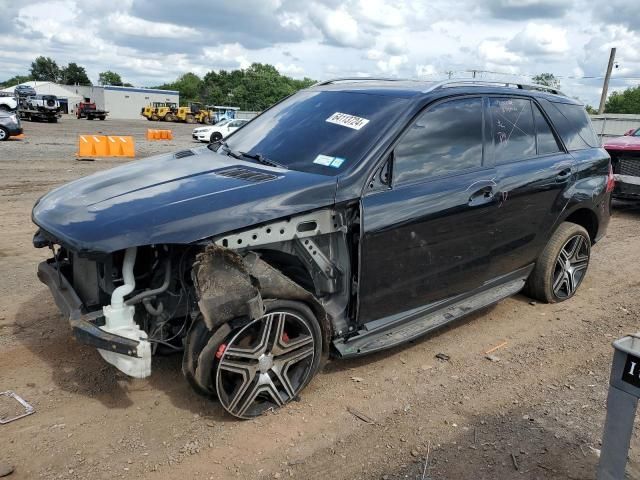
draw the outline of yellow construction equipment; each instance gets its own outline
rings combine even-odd
[[[151,121],[176,121],[176,116],[178,109],[177,105],[175,103],[159,102],[153,102],[153,103],[145,107],[141,111],[141,115]]]

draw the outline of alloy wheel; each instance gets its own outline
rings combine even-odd
[[[8,134],[5,129],[0,128],[0,141],[1,141],[5,140],[8,136]]]
[[[222,344],[218,352],[220,356],[217,367],[216,382],[219,399],[226,410],[233,415],[240,418],[250,418],[260,415],[266,411],[280,407],[292,400],[306,384],[312,372],[316,340],[307,322],[300,316],[290,311],[272,311],[244,326],[226,345]]]
[[[563,299],[571,297],[577,289],[585,276],[589,261],[590,255],[590,241],[582,235],[578,234],[569,238],[562,247],[558,256],[553,274],[553,282],[552,287],[554,295],[559,299]]]

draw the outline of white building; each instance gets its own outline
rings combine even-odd
[[[64,113],[75,114],[77,104],[86,98],[95,103],[98,109],[103,109],[109,111],[109,118],[122,119],[135,119],[142,118],[140,114],[143,107],[154,102],[165,102],[179,104],[179,92],[175,91],[143,88],[112,86],[96,86],[62,85],[51,82],[30,81],[22,84],[32,86],[38,94],[54,95],[58,97]],[[1,91],[12,93],[15,87],[10,87]]]

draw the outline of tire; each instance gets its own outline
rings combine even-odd
[[[160,118],[156,115],[154,114],[148,119],[151,121],[158,121],[159,119]]]
[[[7,141],[9,138],[9,132],[5,128],[0,126],[0,141]]]
[[[564,221],[555,231],[538,259],[534,268],[527,281],[524,291],[528,296],[545,303],[556,303],[567,300],[573,296],[579,287],[587,273],[590,257],[591,240],[586,229],[579,225]]]
[[[253,418],[273,409],[281,407],[295,399],[317,372],[321,363],[323,347],[320,325],[311,310],[303,303],[285,300],[265,301],[266,313],[261,317],[251,322],[234,320],[222,326],[212,334],[200,319],[201,325],[193,324],[188,335],[183,362],[183,372],[196,391],[210,396],[216,392],[221,404],[232,416],[243,419]]]
[[[219,132],[213,132],[210,138],[210,143],[214,143],[221,140],[222,138],[222,134]]]
[[[0,105],[0,112],[7,112],[11,111],[9,107],[3,104],[4,105]]]
[[[175,121],[175,117],[173,114],[169,113],[167,113],[163,119],[164,121],[169,122],[173,122]]]
[[[100,121],[104,121],[106,117],[102,116],[100,116],[99,119]]]
[[[190,115],[186,115],[185,120],[186,123],[189,124],[195,124],[196,122],[196,120],[194,116],[189,114]]]

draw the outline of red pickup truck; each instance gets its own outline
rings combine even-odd
[[[616,186],[613,193],[614,197],[640,200],[640,128],[628,130],[623,136],[605,140],[604,147],[611,156]]]

